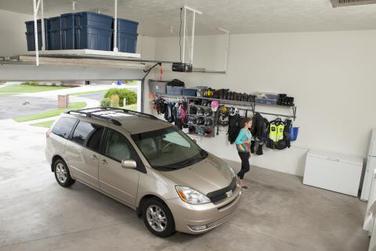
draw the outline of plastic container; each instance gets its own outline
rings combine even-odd
[[[137,34],[132,34],[121,32],[119,32],[118,35],[118,42],[117,47],[118,45],[118,50],[122,52],[134,53],[136,52],[137,44]]]
[[[34,21],[27,21],[26,23],[25,21],[26,29],[26,34],[25,32],[27,43],[27,47],[28,51],[35,51],[34,29]],[[41,50],[42,44],[42,40],[41,23],[41,19],[37,20],[38,38],[38,49]],[[44,22],[45,26],[46,40],[47,40],[47,21],[48,23],[47,19],[43,19],[46,21]],[[46,42],[46,49],[48,48],[48,44],[47,41]]]
[[[138,27],[138,23],[130,20],[124,19],[118,19],[117,22],[118,37],[117,38],[117,44],[119,51],[124,52],[134,53],[136,52],[137,42],[137,38],[138,36],[137,31]]]
[[[74,23],[75,27],[91,26],[92,27],[97,29],[108,30],[112,30],[113,20],[114,19],[110,16],[105,15],[92,12],[80,12],[74,14]]]
[[[47,49],[50,50],[60,50],[61,48],[61,25],[60,20],[61,20],[60,16],[56,17],[50,18],[47,20]]]
[[[188,88],[184,88],[182,91],[182,95],[187,96],[197,96],[197,89]]]
[[[166,87],[167,93],[167,94],[172,95],[182,95],[182,89],[183,91],[184,87],[171,86],[168,86]]]
[[[61,15],[61,49],[75,49],[75,31],[74,18],[74,14],[72,13],[67,13],[69,14],[65,14]]]
[[[111,51],[112,49],[112,31],[99,29],[94,27],[87,26],[84,26],[80,27],[76,27],[75,30],[75,49],[89,49],[98,50]]]
[[[74,38],[74,45],[75,49],[88,49],[99,50],[112,51],[112,24],[113,20],[112,17],[100,14],[89,12],[82,12],[74,14],[74,25],[75,29]]]
[[[290,141],[296,141],[298,136],[299,131],[299,127],[291,127],[290,132]]]
[[[166,94],[166,86],[167,82],[153,81],[149,81],[149,91],[153,93],[162,94]]]

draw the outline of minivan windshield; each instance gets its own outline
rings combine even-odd
[[[173,127],[169,127],[169,128],[132,135],[134,141],[152,167],[161,170],[173,170],[185,167],[191,165],[204,159],[208,156],[207,152],[203,150],[185,134]]]

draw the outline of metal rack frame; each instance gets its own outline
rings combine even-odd
[[[240,110],[242,110],[251,111],[253,114],[258,113],[265,115],[280,117],[289,118],[295,120],[296,120],[297,108],[296,106],[282,106],[280,105],[262,104],[254,102],[239,101],[220,99],[204,97],[178,95],[176,95],[160,94],[156,93],[155,95],[158,97],[167,98],[173,98],[186,99],[200,99],[213,101],[217,101],[221,104],[231,105],[234,106],[238,106]],[[288,108],[292,110],[292,115],[285,114],[281,113],[272,113],[260,111],[257,111],[256,106],[274,107],[283,108]],[[250,107],[250,109],[242,108],[243,107]]]
[[[73,113],[77,114],[84,115],[87,117],[93,117],[109,121],[118,126],[119,126],[123,125],[119,121],[110,117],[104,115],[109,115],[118,113],[122,113],[140,117],[149,118],[149,119],[158,120],[158,118],[153,115],[145,113],[135,111],[126,109],[111,107],[92,107],[94,108],[89,108],[78,110],[72,110],[65,112],[68,114],[73,114]],[[105,114],[95,114],[101,112],[107,112],[105,111],[111,112],[113,113]]]

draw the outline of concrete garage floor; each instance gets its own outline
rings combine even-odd
[[[367,250],[369,238],[361,228],[366,205],[355,198],[302,185],[301,178],[254,167],[247,177],[250,187],[244,192],[240,207],[230,222],[204,235],[194,236],[178,234],[166,239],[156,238],[148,232],[141,221],[132,210],[77,182],[71,189],[64,189],[57,184],[44,159],[44,129],[21,125],[9,120],[0,121],[0,250],[156,250],[266,250],[321,250],[340,251]]]

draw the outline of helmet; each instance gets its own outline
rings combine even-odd
[[[211,135],[213,131],[212,128],[205,128],[204,131],[204,135],[206,136],[210,136]]]
[[[189,114],[197,114],[197,107],[193,106],[190,106],[189,110]]]
[[[228,126],[229,124],[229,118],[227,114],[227,116],[222,114],[220,114],[218,118],[218,125],[224,126]]]
[[[204,116],[208,117],[212,116],[212,111],[209,107],[208,109],[205,109]]]
[[[227,114],[228,116],[229,110],[225,105],[221,105],[219,108],[219,113],[222,114]]]
[[[196,117],[192,116],[189,116],[188,119],[188,123],[189,125],[193,125],[197,123],[197,121]]]
[[[208,126],[212,126],[213,124],[213,119],[211,118],[206,118],[205,120],[205,124],[203,125]]]
[[[205,121],[204,117],[198,117],[197,120],[197,125],[204,125]]]
[[[230,107],[229,110],[229,115],[232,116],[236,115],[238,113],[238,109],[234,107]]]
[[[201,107],[197,109],[197,115],[199,116],[203,116],[205,112],[205,110]]]
[[[219,106],[219,102],[215,100],[211,102],[211,109],[214,113],[215,112],[217,111]]]

